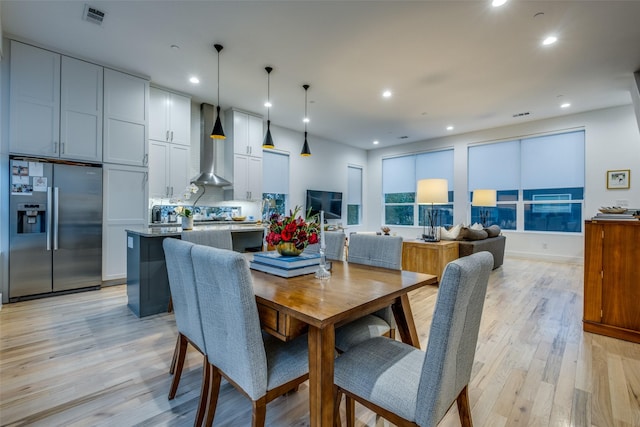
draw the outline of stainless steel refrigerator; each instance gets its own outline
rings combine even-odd
[[[20,158],[12,158],[10,167],[11,181],[9,236],[9,298],[13,300],[24,297],[98,286],[102,283],[102,168],[98,165],[79,165],[56,163]]]

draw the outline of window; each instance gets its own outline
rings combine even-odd
[[[348,166],[348,183],[347,206],[347,225],[355,225],[360,224],[361,220],[362,194],[362,168],[354,166]]]
[[[487,225],[496,224],[505,229],[532,231],[581,232],[584,191],[584,131],[544,136],[474,147],[469,147],[469,188],[496,188],[498,197],[497,208],[489,208],[490,217]],[[480,207],[471,207],[471,222],[479,222]]]
[[[262,216],[263,220],[267,220],[274,212],[285,216],[289,186],[289,155],[272,151],[265,150],[263,153],[263,199]]]
[[[417,181],[421,179],[432,178],[446,178],[449,186],[449,205],[435,205],[434,209],[438,211],[440,224],[451,224],[453,220],[453,190],[453,149],[406,156],[383,159],[383,180],[384,224],[389,225],[423,226],[426,210],[432,206],[417,205],[415,200]]]

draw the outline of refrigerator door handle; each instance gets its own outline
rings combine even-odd
[[[54,203],[55,215],[53,229],[53,249],[58,251],[58,229],[59,211],[59,207],[58,203],[59,199],[59,188],[54,186]]]
[[[51,250],[51,237],[52,215],[52,196],[51,187],[47,187],[47,198],[46,221],[46,250],[49,251]]]

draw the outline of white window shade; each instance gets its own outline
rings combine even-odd
[[[347,204],[352,205],[362,205],[362,170],[361,168],[349,166],[348,169],[348,185]]]
[[[450,150],[445,150],[420,154],[416,156],[416,181],[423,179],[446,179],[448,183],[448,190],[453,189],[454,175],[454,153],[452,149]]]
[[[415,156],[405,156],[387,159],[383,159],[382,169],[383,177],[383,194],[400,193],[412,193],[416,191],[415,166]]]
[[[584,187],[584,131],[532,138],[522,140],[522,189],[534,189],[580,187]]]
[[[519,141],[510,141],[504,142],[470,147],[468,153],[468,184],[471,191],[478,188],[483,189],[485,188],[499,190],[514,190],[519,188],[520,184],[520,146]]]
[[[263,192],[266,193],[289,194],[289,155],[265,150],[263,152]]]

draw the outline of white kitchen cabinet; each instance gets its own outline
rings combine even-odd
[[[124,73],[105,68],[104,73],[104,139],[103,162],[137,166],[146,166],[148,162],[148,150],[147,145],[148,119],[149,84],[147,80]]]
[[[234,200],[260,200],[262,197],[262,158],[244,155],[235,154],[233,164],[234,168],[233,195]]]
[[[226,112],[226,118],[227,126],[224,131],[229,133],[227,135],[232,141],[234,154],[243,154],[258,157],[262,157],[262,142],[264,137],[263,132],[263,121],[262,117],[240,111],[231,109]]]
[[[10,88],[10,149],[12,153],[52,157],[74,160],[102,161],[102,143],[103,67],[15,41],[11,41]]]
[[[102,161],[103,147],[103,67],[73,58],[62,56],[61,63],[60,126],[60,158],[93,161]]]
[[[152,197],[168,198],[173,197],[181,198],[182,194],[189,183],[189,176],[188,176],[190,157],[190,147],[159,141],[150,140],[149,145],[149,196]]]
[[[60,55],[52,52],[14,41],[11,42],[10,79],[10,107],[9,148],[11,153],[27,154],[47,156],[57,156],[59,139],[60,87]]]
[[[190,146],[190,136],[191,102],[190,98],[160,89],[151,87],[150,92],[149,121],[149,139],[159,141],[169,142],[180,145]]]
[[[126,229],[143,227],[147,225],[148,176],[146,168],[114,164],[103,164],[103,262],[102,275],[103,281],[124,281],[126,277],[126,268],[127,240]]]
[[[227,125],[225,129],[228,141],[225,147],[225,165],[232,165],[232,171],[225,170],[225,177],[233,183],[233,200],[260,200],[262,196],[262,153],[263,127],[262,117],[233,109],[226,111],[225,117]]]

